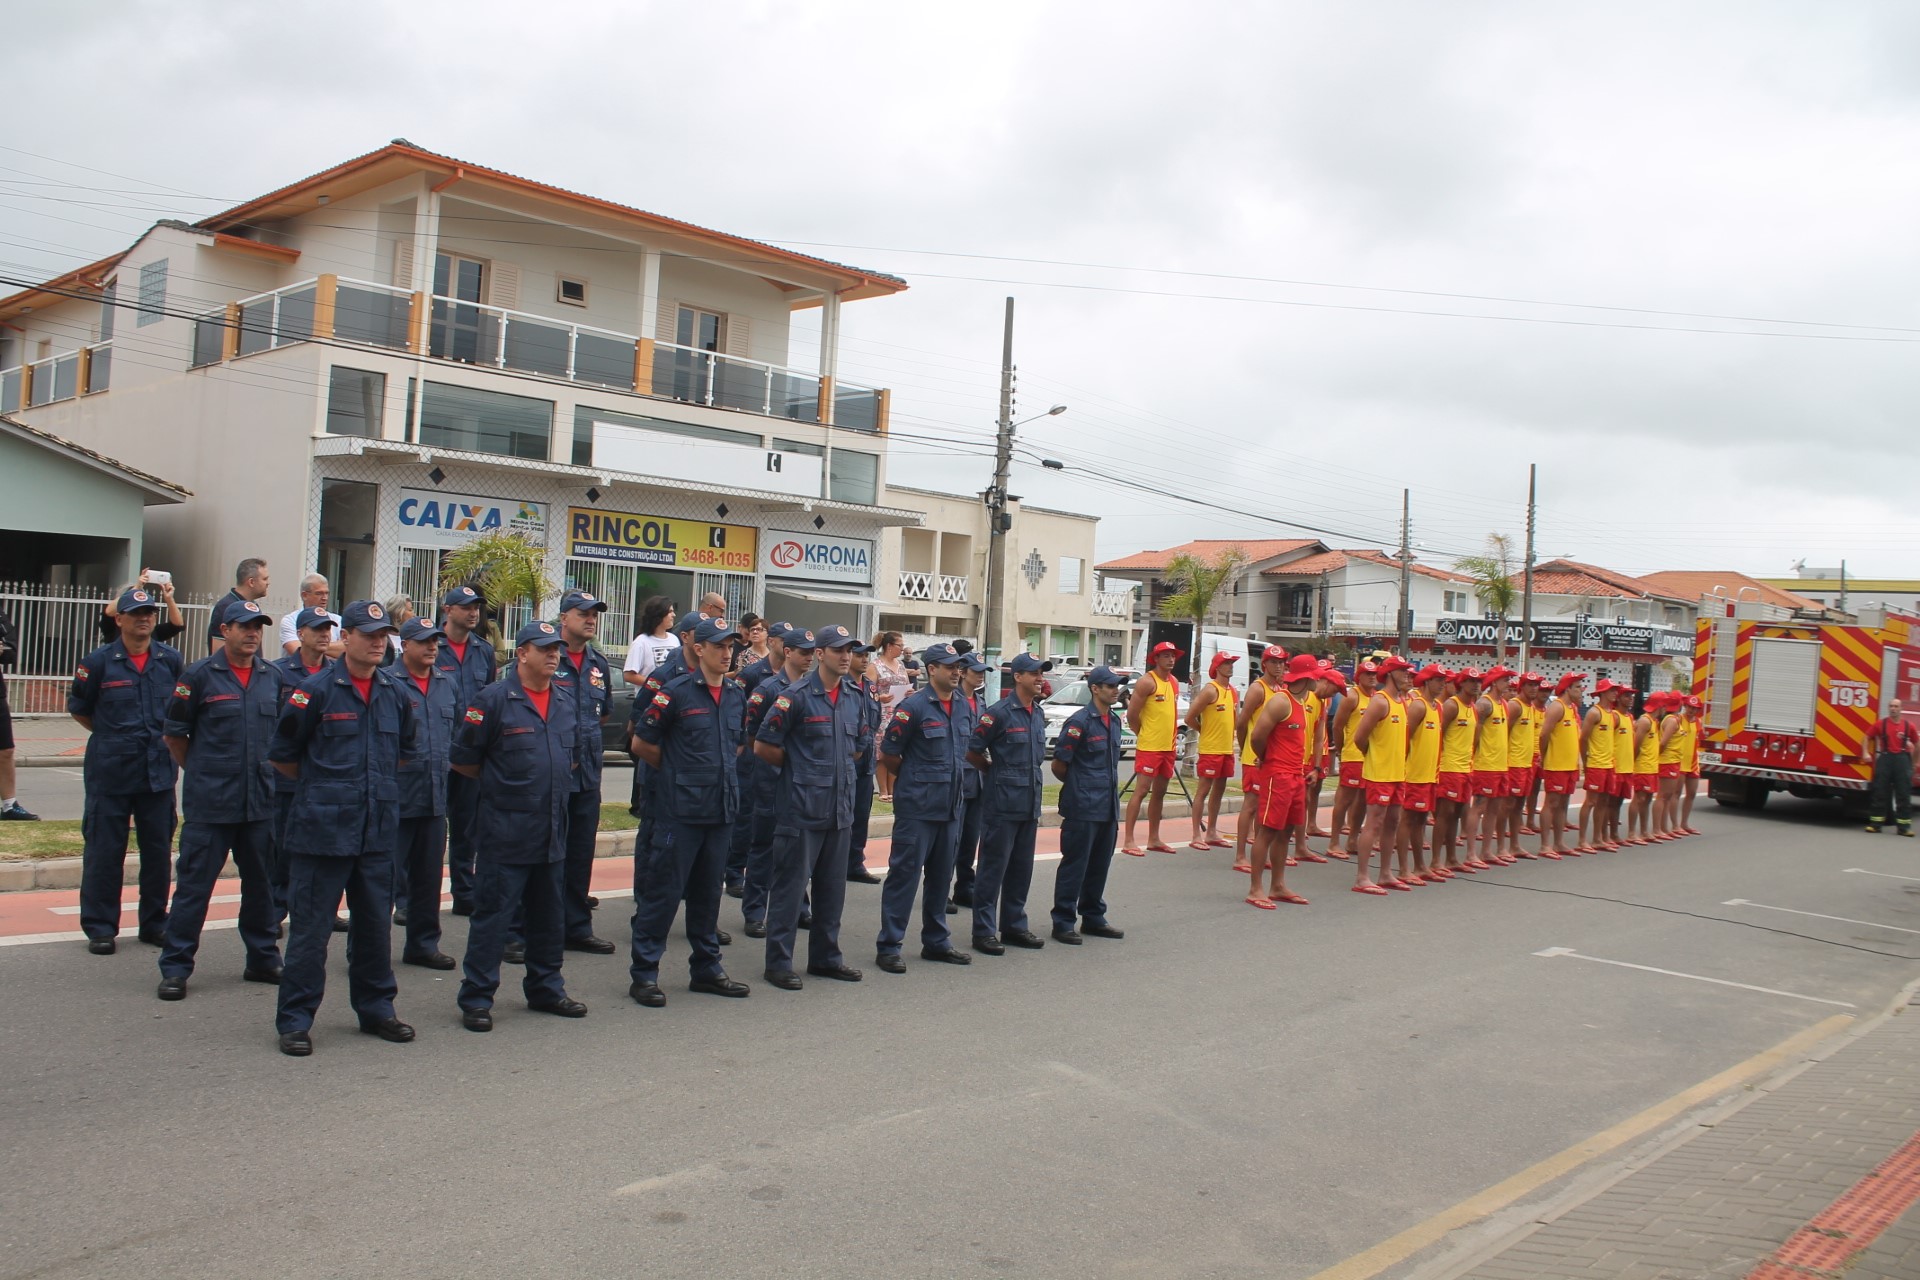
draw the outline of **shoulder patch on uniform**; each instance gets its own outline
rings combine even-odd
[[[651,701],[653,705],[666,706],[671,705],[672,698],[663,691],[655,695]]]
[[[598,667],[594,667],[589,669],[589,679],[592,684],[596,686],[600,686],[604,684],[604,678]]]
[[[765,699],[764,693],[756,690],[750,697],[749,701],[752,705],[757,706],[761,705]]]
[[[900,710],[893,713],[893,718],[897,721],[905,723],[911,721],[912,717],[911,713],[904,710]]]
[[[775,706],[782,710],[790,709],[792,704],[790,698],[783,694],[775,699]]]
[[[995,723],[994,715],[990,712],[981,715],[979,719],[979,724],[984,727],[989,726]]]
[[[308,695],[302,690],[297,690],[290,696],[289,701],[291,705],[299,707],[305,707],[309,705],[310,699]]]
[[[192,689],[188,683],[183,682],[176,684],[173,695],[177,698],[186,699],[191,697]]]
[[[89,679],[90,673],[88,669],[84,664],[77,665],[75,676],[76,680],[83,681]]]
[[[476,706],[470,706],[465,713],[466,722],[477,724],[485,723],[485,713]],[[296,697],[302,696],[296,693]]]
[[[1083,735],[1083,729],[1077,725],[1068,725],[1065,731],[1068,736],[1077,738]]]

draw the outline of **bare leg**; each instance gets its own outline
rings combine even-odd
[[[1206,833],[1206,837],[1209,841],[1220,840],[1219,815],[1227,784],[1227,776],[1222,776],[1209,780],[1213,783],[1208,802]]]
[[[1363,808],[1363,820],[1359,830],[1354,852],[1357,887],[1372,883],[1367,874],[1371,856],[1381,840],[1388,806],[1369,806]],[[1384,872],[1391,846],[1382,847],[1381,865]]]
[[[1259,806],[1258,792],[1246,790],[1244,780],[1241,807],[1236,819],[1236,828],[1234,869],[1239,870],[1245,868],[1250,869],[1251,846],[1260,828],[1256,820]]]
[[[1150,780],[1151,788],[1147,810],[1148,840],[1149,845],[1160,845],[1164,843],[1161,832],[1161,825],[1165,794],[1169,780],[1164,776],[1159,776]]]
[[[1683,779],[1684,785],[1681,801],[1680,825],[1683,830],[1691,831],[1691,817],[1699,783],[1699,776],[1690,774]]]
[[[1134,787],[1129,796],[1124,818],[1124,831],[1123,846],[1129,848],[1139,848],[1135,836],[1136,824],[1143,799],[1151,781],[1136,775]]]
[[[0,800],[17,797],[16,786],[17,781],[16,768],[16,756],[14,748],[9,748],[0,752]]]

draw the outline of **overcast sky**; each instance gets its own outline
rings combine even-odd
[[[1920,7],[1897,3],[1481,4],[658,4],[334,3],[236,16],[232,4],[94,2],[13,14],[13,124],[0,151],[0,261],[47,275],[122,248],[161,210],[196,218],[402,136],[430,150],[908,278],[911,292],[847,308],[842,376],[895,389],[894,480],[967,492],[988,482],[1003,297],[1017,295],[1021,415],[1071,407],[1021,429],[1022,447],[1069,463],[1058,475],[1022,464],[1013,487],[1031,501],[1101,514],[1102,558],[1197,537],[1288,536],[1272,518],[1312,525],[1337,546],[1396,539],[1401,488],[1412,488],[1416,540],[1435,563],[1478,549],[1489,531],[1523,534],[1526,464],[1541,465],[1539,550],[1635,571],[1725,567],[1781,575],[1799,558],[1866,576],[1920,576],[1920,514],[1914,513],[1920,100]],[[1218,510],[1120,487],[1111,476],[1205,499]]]

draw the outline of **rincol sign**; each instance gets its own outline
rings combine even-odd
[[[761,565],[763,572],[781,578],[863,585],[872,585],[876,545],[870,540],[816,534],[768,530]]]
[[[444,547],[456,547],[478,534],[506,531],[526,534],[543,546],[546,538],[547,509],[544,503],[402,488],[397,517],[402,530],[399,541],[406,545]]]
[[[566,552],[571,557],[617,563],[744,573],[752,571],[757,531],[748,527],[642,514],[574,507],[568,509]]]

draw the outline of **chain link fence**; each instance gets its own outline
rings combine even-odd
[[[78,664],[104,641],[98,625],[104,607],[119,594],[96,588],[0,581],[0,610],[11,620],[17,648],[12,667],[5,670],[10,708],[15,716],[66,715],[66,695]],[[205,637],[214,595],[175,598],[184,631],[172,644],[191,662],[205,655]]]

